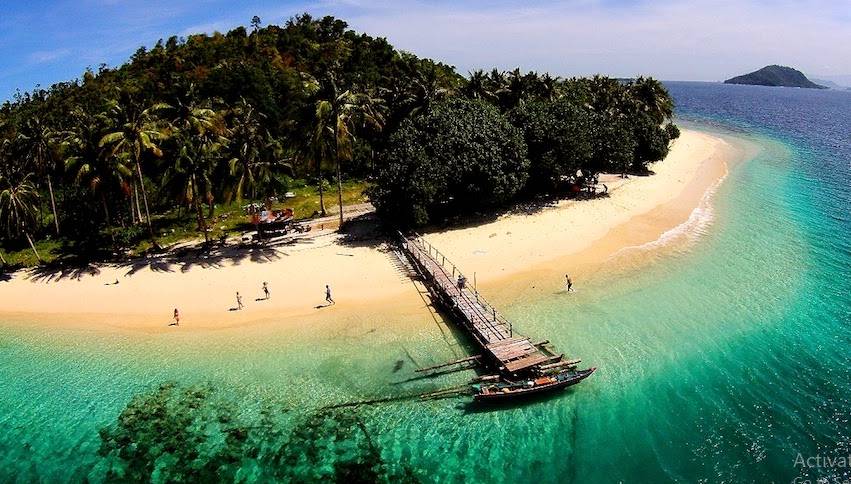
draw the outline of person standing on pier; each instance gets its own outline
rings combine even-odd
[[[327,283],[326,285],[326,301],[330,304],[335,304],[335,301],[332,299],[330,286]]]

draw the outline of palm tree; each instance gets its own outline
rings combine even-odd
[[[537,85],[538,94],[541,99],[548,101],[553,101],[560,96],[560,77],[552,77],[548,72],[538,78]]]
[[[209,159],[207,151],[210,147],[199,138],[188,139],[181,136],[178,140],[180,144],[180,148],[173,161],[163,174],[163,180],[174,187],[180,194],[181,202],[190,204],[195,209],[198,226],[198,230],[203,233],[206,243],[209,243],[209,235],[202,207],[202,197],[206,197],[208,201],[212,196],[211,168],[207,162]]]
[[[445,98],[450,95],[450,90],[443,85],[439,76],[438,68],[432,64],[422,64],[415,68],[412,80],[412,89],[411,108],[409,112],[409,116],[413,116],[423,112],[428,112],[432,104]]]
[[[469,98],[474,99],[482,99],[490,101],[496,100],[496,97],[489,87],[490,81],[489,83],[488,75],[481,70],[477,70],[469,72],[469,78],[462,89],[463,93]]]
[[[587,101],[591,109],[597,113],[618,118],[625,116],[624,108],[630,104],[630,99],[626,89],[618,80],[607,77],[596,75],[588,79],[582,79],[581,83],[585,85],[585,93],[588,97]]]
[[[175,113],[170,125],[175,130],[185,133],[191,133],[202,134],[214,129],[217,116],[217,113],[212,109],[206,106],[199,105],[197,101],[198,97],[194,83],[190,84],[189,88],[180,96],[176,99],[174,107],[172,109]]]
[[[241,200],[246,190],[250,190],[251,198],[256,200],[258,189],[273,189],[278,175],[282,170],[292,175],[292,166],[288,163],[282,162],[281,146],[263,126],[264,115],[258,111],[249,103],[243,98],[231,112],[232,120],[228,135],[232,157],[229,162],[229,180],[223,190],[226,203],[234,198]]]
[[[29,181],[33,174],[28,174],[16,183],[7,178],[0,181],[0,186],[4,187],[0,193],[0,224],[5,229],[7,236],[24,234],[32,250],[39,262],[42,260],[33,243],[30,235],[30,231],[36,223],[39,196],[36,187]]]
[[[355,138],[355,130],[361,127],[371,126],[376,129],[380,129],[383,124],[383,117],[378,108],[378,100],[364,93],[356,93],[348,90],[338,94],[332,77],[330,91],[333,95],[328,99],[320,99],[316,104],[316,111],[315,116],[317,121],[315,135],[319,148],[328,151],[333,150],[336,168],[338,190],[339,218],[341,227],[343,223],[342,180],[341,167],[343,161],[351,160]]]
[[[227,131],[222,118],[216,111],[206,105],[197,104],[194,86],[192,84],[183,99],[178,99],[176,107],[176,115],[171,121],[170,125],[179,135],[180,139],[193,145],[194,149],[188,151],[195,157],[192,163],[195,169],[194,173],[200,178],[204,171],[203,179],[208,179],[210,175],[205,165],[211,161],[211,154],[220,150],[224,144],[230,141],[225,137]],[[210,207],[211,217],[213,210],[213,203],[212,188],[208,187],[206,191],[206,200]]]
[[[327,213],[324,201],[324,189],[322,167],[331,159],[334,149],[333,138],[327,135],[334,130],[328,124],[331,120],[329,116],[319,116],[316,103],[311,111],[302,111],[299,122],[303,127],[298,132],[302,133],[291,140],[296,147],[297,156],[304,161],[310,172],[315,169],[317,180],[320,207],[319,216],[325,216]],[[304,91],[306,96],[316,96],[320,90],[320,82],[314,77],[307,74],[302,74]]]
[[[228,141],[225,135],[227,131],[219,114],[211,108],[196,104],[194,89],[191,85],[183,99],[177,99],[176,114],[169,125],[175,130],[179,149],[172,172],[174,177],[182,181],[183,187],[182,191],[184,199],[191,202],[195,207],[198,220],[198,229],[204,233],[205,242],[209,243],[209,235],[201,205],[202,197],[209,207],[210,216],[213,215],[213,176],[216,162]]]
[[[341,163],[343,159],[349,160],[352,152],[351,145],[353,139],[352,130],[350,129],[351,111],[356,107],[349,102],[350,91],[346,91],[330,101],[324,100],[318,101],[316,107],[316,118],[323,120],[322,124],[325,128],[324,134],[328,135],[329,139],[333,141],[333,147],[337,179],[338,193],[339,219],[341,228],[344,220],[342,197]],[[317,133],[321,137],[324,133]]]
[[[162,151],[157,143],[165,137],[158,127],[160,120],[155,114],[171,107],[164,103],[155,104],[146,109],[140,109],[137,104],[125,96],[124,102],[111,102],[106,115],[113,120],[115,130],[103,136],[99,143],[99,147],[110,146],[110,156],[119,158],[123,155],[129,156],[133,162],[144,202],[146,220],[151,240],[155,241],[147,195],[141,168],[144,153],[149,152],[158,157],[162,157]]]
[[[53,130],[37,116],[28,119],[22,126],[17,140],[26,159],[29,160],[36,172],[41,176],[45,176],[50,197],[52,211],[56,233],[60,233],[59,223],[50,173],[53,168],[53,156],[52,147],[55,135]]]
[[[662,84],[657,79],[643,77],[639,77],[629,84],[628,89],[633,100],[639,104],[639,108],[651,116],[654,121],[660,124],[666,119],[670,119],[673,115],[673,101]]]
[[[6,130],[9,125],[0,118],[0,136],[2,136],[2,140],[0,140],[0,181],[2,181],[5,175],[13,171],[13,165],[11,161],[13,159],[12,150],[12,142],[13,136],[9,136]],[[5,266],[7,262],[0,251],[0,261]]]
[[[109,206],[107,196],[111,191],[130,194],[128,179],[132,179],[134,173],[125,163],[123,157],[109,156],[100,146],[101,134],[108,121],[102,114],[93,116],[78,108],[72,112],[71,116],[74,120],[74,129],[63,134],[66,157],[64,163],[66,171],[72,174],[76,183],[87,188],[102,204],[107,225],[111,225]]]
[[[504,73],[495,68],[493,68],[487,77],[488,82],[487,85],[489,91],[495,94],[506,86],[506,77]]]
[[[533,87],[537,82],[538,76],[533,72],[523,75],[519,68],[515,68],[505,76],[505,82],[503,86],[497,93],[502,101],[503,109],[507,111],[515,107],[523,105],[528,97]]]
[[[336,132],[334,122],[331,115],[330,103],[326,101],[317,101],[316,108],[314,114],[314,126],[306,142],[306,153],[309,162],[316,170],[320,203],[320,208],[319,212],[320,216],[325,216],[327,213],[324,201],[324,188],[322,170],[323,165],[332,159],[336,149],[334,135]]]
[[[451,83],[442,72],[440,67],[429,61],[425,61],[406,54],[401,54],[394,66],[395,70],[388,80],[385,86],[379,88],[381,99],[382,108],[386,108],[388,121],[387,126],[391,131],[405,119],[428,111],[434,103],[446,98],[451,94]]]
[[[0,119],[0,178],[11,175],[19,168],[18,164],[12,162],[17,157],[15,157],[13,140],[16,139],[15,131],[9,129],[9,124]]]

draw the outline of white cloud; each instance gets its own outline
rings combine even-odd
[[[215,21],[191,26],[184,29],[180,32],[176,34],[179,37],[185,37],[196,34],[210,34],[217,31],[217,32],[224,33],[239,25],[239,22],[223,21]]]
[[[68,48],[58,48],[60,49],[35,51],[29,54],[28,58],[31,63],[39,64],[51,62],[68,56],[72,51]]]

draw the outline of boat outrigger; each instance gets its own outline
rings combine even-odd
[[[495,374],[478,378],[489,383],[473,386],[474,401],[504,401],[518,397],[562,389],[580,382],[592,374],[597,368],[578,370],[577,366],[580,360],[568,360],[548,346],[549,341],[533,342],[528,337],[515,333],[513,324],[482,298],[475,287],[467,284],[468,279],[436,249],[419,237],[408,238],[400,233],[401,247],[414,272],[418,275],[428,290],[433,302],[443,307],[449,317],[470,335],[473,341],[481,349],[481,354],[425,368],[418,371],[429,371],[453,365],[481,365],[495,370]]]

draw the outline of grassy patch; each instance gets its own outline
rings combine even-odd
[[[177,209],[154,217],[158,241],[162,246],[204,238],[197,228],[197,219],[195,213],[182,210],[179,217]],[[211,238],[216,239],[224,233],[232,234],[238,232],[254,230],[249,218],[243,211],[243,207],[253,201],[243,200],[224,204],[216,204],[213,218],[207,218],[208,211],[205,206],[204,215],[208,226],[211,230]],[[273,209],[292,208],[297,219],[307,219],[320,211],[320,199],[317,186],[301,186],[290,189],[296,196],[273,203]],[[364,194],[367,184],[361,181],[349,181],[343,184],[343,206],[363,203],[368,200]],[[336,185],[324,189],[324,199],[326,212],[330,215],[339,213]],[[143,250],[151,245],[149,240],[141,241],[136,251]]]
[[[4,258],[9,265],[30,267],[38,264],[38,260],[29,245],[25,243],[24,246],[10,250],[2,249]],[[36,249],[44,262],[49,262],[53,261],[62,255],[62,240],[49,239],[34,241]]]
[[[201,240],[203,236],[197,228],[196,213],[183,208],[179,211],[175,209],[152,216],[158,243],[162,246]],[[241,232],[253,230],[248,217],[243,212],[242,207],[252,202],[250,199],[224,204],[216,204],[213,218],[207,218],[208,209],[204,206],[204,215],[211,230],[211,239],[217,239],[224,233],[231,235]],[[292,208],[297,219],[308,219],[320,210],[320,199],[317,186],[296,183],[291,190],[296,196],[273,204],[274,209]],[[15,246],[10,252],[0,248],[9,265],[30,267],[37,265],[37,260],[28,244]],[[35,240],[36,248],[45,262],[51,262],[60,257],[73,254],[63,253],[63,238]],[[361,181],[348,181],[343,184],[343,206],[363,203],[368,201],[364,193],[368,183]],[[339,213],[336,185],[331,184],[324,189],[324,200],[327,213],[331,215]],[[130,254],[139,254],[150,248],[153,243],[146,237],[147,229],[139,231],[140,235],[130,248]],[[105,234],[105,240],[109,240],[109,236]],[[115,228],[116,233],[123,229]]]

